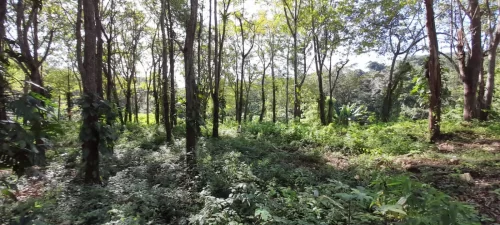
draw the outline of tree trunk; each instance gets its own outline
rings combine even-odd
[[[439,138],[440,134],[441,105],[441,70],[438,51],[438,43],[435,24],[434,15],[433,4],[433,0],[425,0],[426,9],[427,25],[429,41],[429,52],[430,50],[429,60],[427,66],[427,76],[429,83],[430,94],[429,121],[429,125],[430,139],[433,143]]]
[[[103,47],[102,30],[101,32],[102,27],[99,10],[99,0],[94,0],[95,14],[95,21],[96,25],[95,30],[97,39],[96,66],[95,64],[96,70],[96,71],[97,93],[102,100],[103,97],[103,82],[102,78],[103,62]]]
[[[272,85],[272,119],[273,123],[276,123],[276,88],[277,90],[275,78],[274,61],[274,35],[272,36],[271,47],[271,67]]]
[[[5,21],[7,10],[7,0],[0,0],[0,60],[5,60],[5,57],[3,49],[4,49],[4,40],[6,31],[5,30]],[[6,97],[7,81],[6,83],[5,75],[3,71],[0,71],[0,121],[3,120],[7,120],[7,114],[6,103],[7,105]]]
[[[286,67],[286,99],[285,116],[285,120],[287,124],[289,120],[288,112],[289,110],[289,46],[287,46],[287,55],[286,62],[287,60]]]
[[[148,83],[147,76],[146,79],[147,86],[146,93],[146,123],[148,126],[150,122],[149,118],[150,106],[149,100],[150,102],[150,87]]]
[[[97,129],[98,123],[98,118],[97,109],[94,105],[99,99],[97,84],[96,69],[96,30],[95,13],[96,15],[95,7],[92,1],[83,1],[85,35],[84,44],[84,59],[83,63],[84,73],[82,74],[82,78],[85,100],[88,106],[82,108],[82,113],[84,118],[82,130],[85,134],[82,147],[83,151],[83,160],[85,164],[85,183],[100,184],[99,165],[99,134]]]
[[[383,122],[387,122],[390,120],[392,107],[392,95],[393,83],[393,79],[397,57],[398,53],[394,53],[391,64],[391,68],[390,68],[388,84],[387,86],[385,95],[382,108],[381,119]],[[399,42],[398,44],[398,51],[399,53]]]
[[[172,15],[172,11],[170,3],[170,0],[167,0],[168,16],[169,25],[168,28],[168,41],[169,47],[170,79],[170,115],[171,129],[177,124],[176,113],[176,101],[177,103],[176,96],[175,82],[174,67],[175,63],[174,56],[174,32]]]
[[[62,95],[58,94],[58,110],[57,117],[57,121],[60,121],[61,113],[61,96]]]
[[[486,79],[484,99],[484,104],[480,112],[480,120],[484,121],[488,119],[489,114],[491,110],[492,98],[493,98],[495,83],[495,73],[497,53],[498,46],[500,42],[500,20],[496,25],[496,30],[490,29],[489,32],[489,38],[490,44],[489,48],[488,61],[487,77]]]
[[[186,163],[188,167],[188,173],[192,179],[197,174],[196,169],[196,133],[198,108],[196,108],[197,98],[193,58],[194,56],[193,51],[193,47],[195,36],[197,18],[198,4],[198,0],[190,0],[190,16],[187,22],[186,27],[185,45],[183,51],[184,55],[185,77],[186,101]]]
[[[155,123],[158,125],[160,122],[160,104],[159,93],[161,93],[161,86],[162,62],[159,62],[158,70],[155,77],[153,82],[154,92],[155,112]]]
[[[482,60],[483,56],[481,42],[481,13],[477,13],[480,11],[478,0],[469,0],[469,8],[471,9],[466,12],[471,18],[470,24],[471,38],[471,51],[468,51],[469,57],[465,57],[464,44],[465,39],[463,30],[457,31],[458,38],[458,42],[456,46],[458,55],[459,67],[462,81],[464,85],[464,106],[463,117],[465,121],[470,121],[478,116],[476,105],[476,93],[479,76],[482,66]]]
[[[169,110],[168,93],[168,87],[169,89],[168,80],[168,76],[167,53],[167,36],[165,31],[166,9],[166,0],[162,0],[161,4],[162,4],[161,8],[160,23],[162,35],[162,66],[163,88],[163,95],[164,121],[164,125],[166,132],[166,136],[167,142],[172,142],[172,138],[170,118]]]
[[[242,56],[240,72],[241,73],[240,82],[239,99],[238,104],[239,102],[239,108],[238,112],[239,114],[237,118],[238,125],[239,124],[241,124],[242,119],[243,107],[244,103],[243,98],[244,80],[244,73],[245,57],[246,59],[244,52],[244,40],[243,29],[241,19],[240,22],[242,41],[242,51],[241,56]]]
[[[480,119],[484,121],[488,120],[489,113],[490,113],[495,84],[495,77],[496,57],[497,54],[496,51],[498,45],[497,41],[495,47],[490,47],[490,50],[488,58],[489,63],[488,64],[487,78],[485,87],[484,104],[482,109],[481,110],[480,115]],[[500,38],[496,38],[496,40],[500,40]]]
[[[294,69],[294,112],[293,110],[294,119],[300,119],[300,88],[298,82],[298,53],[297,38],[297,34],[295,31],[293,34],[293,43],[294,59],[293,63]]]
[[[137,79],[134,74],[133,84],[134,86],[134,102],[135,118],[135,122],[138,123],[139,123],[138,114],[139,110],[138,101],[137,84]]]
[[[219,101],[219,89],[220,85],[219,66],[218,61],[219,51],[222,51],[222,49],[219,49],[218,43],[219,41],[218,22],[217,17],[218,10],[217,12],[217,1],[215,0],[214,3],[214,59],[214,70],[215,68],[214,75],[214,82],[212,95],[213,105],[213,127],[212,136],[214,137],[218,137],[219,117],[220,102]]]
[[[264,70],[261,81],[261,101],[262,99],[261,112],[259,118],[259,122],[262,123],[263,121],[264,116],[266,109],[265,104],[266,104],[265,87],[265,76],[267,67],[264,67]]]

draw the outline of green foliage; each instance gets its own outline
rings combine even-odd
[[[28,95],[23,95],[19,98],[9,103],[8,107],[19,120],[23,121],[23,126],[17,121],[0,121],[0,141],[1,145],[0,153],[2,164],[13,168],[19,175],[23,174],[25,168],[29,166],[33,163],[32,159],[34,154],[38,153],[36,142],[37,139],[43,140],[45,146],[50,146],[49,139],[62,132],[58,123],[54,121],[52,113],[53,109],[53,103],[48,99],[31,91]]]
[[[113,109],[113,108],[107,101],[103,100],[96,96],[85,96],[79,100],[82,110],[82,117],[83,121],[89,117],[96,117],[97,119],[96,124],[88,124],[84,122],[81,128],[80,133],[80,140],[83,142],[96,137],[91,133],[98,132],[99,144],[98,148],[100,153],[105,154],[109,154],[113,152],[114,143],[118,138],[118,134],[114,125],[116,118],[116,114]]]
[[[339,106],[335,107],[334,110],[335,113],[333,115],[335,123],[341,125],[347,126],[351,122],[366,123],[367,121],[367,111],[365,106],[363,105],[358,105],[354,103],[355,104],[344,105],[339,107]]]

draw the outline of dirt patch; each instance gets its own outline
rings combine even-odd
[[[324,155],[324,159],[325,159],[327,164],[330,166],[334,167],[336,169],[343,170],[347,169],[350,165],[349,160],[347,157],[341,155],[330,153],[328,153]]]
[[[500,153],[500,140],[489,139],[486,139],[482,140],[478,140],[469,142],[455,141],[447,141],[441,142],[436,145],[439,151],[442,152],[459,152],[468,150],[475,149],[491,152]]]
[[[440,190],[461,201],[475,205],[481,214],[492,219],[497,223],[500,223],[500,195],[494,192],[496,190],[500,188],[500,177],[499,168],[488,163],[484,165],[478,165],[471,167],[458,160],[442,158],[436,159],[431,159],[415,157],[401,157],[394,160],[393,164],[403,170],[413,173],[421,181],[427,183]],[[472,146],[470,145],[464,145],[466,148]],[[497,142],[486,142],[490,144]]]

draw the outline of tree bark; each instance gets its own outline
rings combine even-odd
[[[193,47],[195,36],[197,18],[198,4],[198,0],[190,0],[190,15],[186,25],[186,30],[185,43],[183,51],[184,55],[186,102],[186,162],[188,169],[188,173],[192,179],[197,174],[196,169],[196,142],[197,136],[196,132],[198,113],[197,105],[196,82],[194,70]]]
[[[103,97],[103,81],[102,77],[103,63],[103,45],[104,43],[102,37],[102,25],[99,10],[99,0],[94,0],[96,29],[95,28],[97,40],[96,61],[96,75],[97,89],[97,93],[102,100]]]
[[[438,50],[439,50],[437,37],[435,23],[433,5],[433,0],[425,0],[427,22],[427,26],[429,42],[429,49],[430,53],[428,62],[427,67],[427,76],[429,84],[430,94],[429,100],[430,104],[429,109],[429,126],[430,138],[431,142],[435,142],[439,138],[440,134],[441,106],[441,70]]]
[[[97,84],[96,63],[96,32],[97,34],[95,16],[96,13],[94,3],[91,1],[83,1],[83,9],[85,33],[84,48],[84,58],[83,63],[84,73],[82,74],[82,78],[85,100],[88,106],[82,108],[82,113],[84,116],[84,124],[82,130],[86,134],[84,138],[82,147],[83,151],[83,160],[85,164],[85,183],[100,184],[101,182],[99,172],[99,153],[98,149],[99,143],[99,134],[97,129],[98,121],[97,109],[94,105],[99,99]]]
[[[480,111],[480,120],[484,121],[488,120],[488,117],[491,110],[491,106],[494,92],[495,82],[495,73],[497,53],[498,46],[500,42],[500,21],[498,21],[494,31],[492,27],[489,30],[489,46],[488,53],[489,51],[488,58],[488,65],[487,74],[483,104]],[[500,6],[500,0],[498,4]],[[500,8],[499,11],[500,13]],[[491,10],[490,13],[491,14]]]
[[[480,72],[481,72],[482,62],[481,29],[481,15],[478,0],[469,0],[469,10],[465,12],[470,18],[471,43],[470,42],[471,50],[472,51],[468,52],[469,56],[466,60],[466,54],[464,48],[465,39],[463,30],[459,30],[457,33],[458,37],[458,42],[456,46],[457,50],[460,73],[461,79],[464,85],[464,102],[463,119],[470,122],[473,118],[477,118],[476,97],[477,86]]]
[[[171,126],[170,124],[171,130],[177,123],[176,114],[176,102],[177,102],[176,98],[175,79],[174,68],[175,64],[174,53],[174,41],[175,35],[173,26],[172,11],[170,3],[170,0],[167,0],[168,16],[169,25],[168,28],[168,38],[169,36],[168,43],[169,47],[170,79],[170,120]]]
[[[4,49],[4,40],[6,31],[5,30],[5,21],[7,10],[7,0],[0,0],[0,63],[4,64],[3,63],[6,59],[3,49]],[[0,121],[3,120],[7,120],[7,111],[6,106],[7,102],[6,99],[7,83],[5,77],[4,71],[0,71]]]
[[[239,124],[241,124],[242,120],[242,116],[244,104],[247,105],[248,98],[244,100],[243,95],[244,83],[244,76],[245,60],[253,48],[254,46],[255,31],[253,34],[250,47],[245,53],[245,38],[243,26],[243,20],[239,15],[237,18],[239,22],[241,38],[242,47],[241,56],[242,57],[241,66],[240,70],[241,70],[240,86],[239,95],[239,110],[236,111],[238,112],[237,119]]]
[[[167,35],[165,31],[166,10],[167,10],[165,2],[169,0],[162,0],[161,5],[162,3],[160,19],[160,23],[162,35],[162,66],[163,88],[163,95],[164,121],[164,125],[166,132],[166,136],[167,142],[172,142],[172,138],[170,118],[169,110],[168,93],[168,87],[169,89],[168,80],[168,76],[167,53]]]

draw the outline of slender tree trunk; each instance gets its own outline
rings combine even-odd
[[[148,83],[148,80],[146,76],[146,85],[147,83],[146,92],[146,122],[148,126],[150,122],[149,118],[150,108],[149,106],[151,104],[149,103],[150,99],[150,83]],[[154,72],[154,69],[153,70]]]
[[[102,30],[101,32],[102,26],[99,11],[99,0],[92,0],[94,1],[95,13],[95,18],[96,26],[95,30],[97,39],[96,62],[96,75],[97,89],[97,93],[101,99],[102,97],[103,99],[103,82],[102,78],[103,62],[103,47]]]
[[[299,119],[300,117],[300,99],[299,94],[300,96],[300,90],[298,78],[298,53],[297,38],[297,34],[295,31],[293,34],[293,43],[294,59],[293,63],[294,69],[294,111],[293,116],[294,114],[294,119]]]
[[[5,21],[7,10],[7,0],[0,0],[0,60],[5,60],[5,57],[3,49],[4,49],[4,39],[6,31],[5,30]],[[6,103],[7,105],[6,96],[7,83],[6,81],[4,71],[0,71],[0,121],[3,120],[7,120],[7,114]]]
[[[190,16],[187,22],[186,27],[185,45],[183,51],[184,55],[185,75],[186,101],[186,161],[188,168],[188,175],[189,173],[192,179],[197,174],[196,169],[196,133],[198,108],[196,108],[197,100],[195,72],[194,74],[193,46],[195,37],[198,6],[198,0],[190,0]]]
[[[58,95],[58,110],[57,117],[57,121],[60,121],[61,113],[61,97],[59,93]]]
[[[328,73],[329,91],[328,109],[327,118],[327,123],[329,124],[333,122],[333,94],[332,75],[332,63],[331,54],[330,57]]]
[[[392,95],[393,83],[393,79],[397,57],[398,55],[399,54],[395,53],[392,59],[391,66],[389,74],[389,78],[384,100],[383,102],[381,120],[384,122],[388,122],[390,119],[392,107]],[[398,51],[399,49],[399,43],[398,45]]]
[[[425,0],[426,10],[428,36],[429,38],[429,48],[430,54],[428,63],[427,68],[427,76],[429,83],[429,88],[431,93],[429,98],[430,102],[429,113],[429,124],[430,140],[433,142],[439,138],[440,134],[441,105],[441,69],[439,60],[438,47],[438,43],[435,24],[434,17],[433,0]]]
[[[493,32],[492,28],[489,32],[490,41],[490,45],[488,57],[488,64],[486,84],[485,85],[484,104],[480,112],[480,120],[484,121],[488,119],[488,116],[491,110],[491,106],[494,92],[495,84],[495,73],[497,53],[498,46],[500,42],[500,21],[496,24],[496,28]],[[500,1],[499,4],[500,6]]]
[[[488,119],[489,114],[491,110],[491,107],[493,96],[495,85],[495,75],[496,59],[496,55],[497,55],[496,51],[498,44],[498,42],[496,42],[496,46],[490,49],[490,51],[488,57],[488,61],[489,61],[488,65],[487,78],[485,88],[484,106],[481,110],[480,119],[484,121]],[[497,38],[497,40],[500,40],[500,38]]]
[[[243,98],[244,80],[244,73],[245,57],[246,59],[245,53],[244,40],[245,40],[244,36],[242,22],[240,18],[240,31],[242,40],[241,42],[242,44],[241,49],[242,47],[241,56],[242,56],[241,63],[240,74],[241,72],[240,82],[239,99],[238,104],[239,102],[239,109],[238,111],[239,115],[237,116],[238,124],[241,124],[242,120],[243,108],[244,103]]]
[[[157,74],[155,78],[156,82],[155,83],[155,91],[154,95],[155,101],[155,123],[158,124],[160,123],[160,108],[161,110],[160,103],[161,84],[162,67],[163,63],[162,65],[162,57],[160,57],[159,62],[158,70],[156,74]]]
[[[235,60],[235,75],[236,79],[235,92],[235,100],[236,110],[235,108],[236,116],[235,114],[236,121],[239,121],[239,114],[240,116],[239,107],[239,83],[238,66],[238,53],[236,53]],[[236,51],[236,48],[235,49]]]
[[[133,78],[131,77],[129,77],[127,81],[127,87],[125,95],[126,99],[125,108],[125,123],[130,122],[132,122],[132,110],[131,101],[132,96],[131,83]]]
[[[163,91],[163,95],[164,121],[164,125],[166,133],[167,142],[172,142],[172,138],[170,118],[169,110],[168,93],[168,87],[169,89],[168,80],[168,76],[167,53],[167,35],[165,31],[166,9],[167,11],[166,4],[166,0],[162,0],[161,4],[162,4],[161,8],[160,23],[162,35],[162,63]]]
[[[214,76],[214,84],[212,96],[213,104],[213,127],[212,136],[214,137],[218,137],[219,117],[220,102],[219,101],[219,88],[220,82],[219,69],[218,59],[219,51],[223,51],[219,48],[218,44],[219,40],[218,24],[217,13],[218,13],[217,8],[217,1],[215,0],[214,3],[214,59],[214,69],[215,67]]]
[[[286,62],[287,60],[286,71],[286,99],[285,116],[285,120],[287,124],[289,120],[288,112],[289,110],[289,54],[289,46],[287,46],[287,57]]]
[[[116,85],[115,78],[116,80],[116,74],[113,70],[113,74],[114,74],[112,78],[113,81],[112,92],[114,100],[114,102],[116,105],[116,106],[118,113],[121,125],[125,125],[126,116],[124,119],[122,108],[121,108],[119,99],[118,92]]]
[[[322,55],[321,50],[320,41],[317,35],[315,25],[314,18],[312,22],[313,32],[313,45],[315,53],[314,59],[315,61],[316,71],[318,82],[319,95],[318,102],[318,108],[320,119],[322,125],[327,125],[327,123],[325,113],[325,96],[323,88],[323,73],[322,75],[323,70],[324,60],[326,57],[326,53]],[[327,39],[325,34],[325,42],[326,42]],[[327,43],[325,43],[325,47],[326,48]]]
[[[72,94],[69,90],[66,94],[67,106],[67,112],[68,120],[71,121],[72,119],[72,109],[73,105],[72,104]]]
[[[277,90],[275,78],[274,61],[274,54],[275,56],[274,49],[274,34],[271,38],[271,67],[272,85],[272,119],[273,123],[276,123],[276,90]]]
[[[262,123],[263,121],[264,115],[266,110],[265,103],[266,105],[265,87],[265,79],[266,71],[267,67],[264,67],[264,69],[261,81],[261,101],[262,99],[261,112],[259,118],[259,122]]]
[[[169,47],[170,79],[170,114],[171,130],[177,123],[176,114],[176,102],[177,102],[176,98],[175,79],[174,68],[175,64],[174,53],[174,33],[173,26],[172,11],[170,3],[170,0],[167,0],[168,16],[169,25],[168,28],[168,41]]]
[[[135,122],[138,123],[139,123],[138,114],[139,108],[138,103],[138,99],[137,86],[136,88],[137,84],[137,78],[134,74],[133,84],[134,92],[134,104],[135,118]]]

